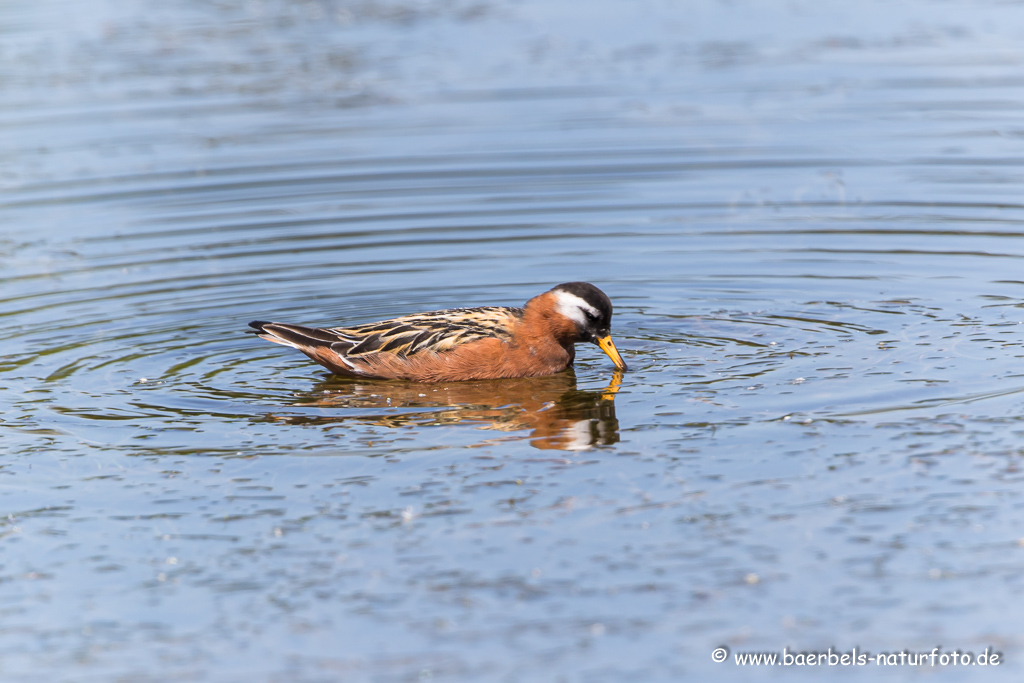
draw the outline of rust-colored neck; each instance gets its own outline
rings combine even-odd
[[[577,324],[557,311],[557,300],[554,294],[550,292],[546,292],[531,299],[525,304],[524,315],[520,328],[525,335],[532,338],[546,338],[556,340],[560,346],[568,350],[574,349],[573,345],[580,340]]]

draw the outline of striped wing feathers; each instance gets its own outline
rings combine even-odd
[[[474,308],[451,309],[405,316],[385,321],[347,328],[332,328],[325,330],[335,337],[330,347],[344,357],[355,359],[383,353],[411,356],[422,351],[444,352],[466,343],[488,338],[497,338],[507,342],[512,336],[512,329],[523,315],[522,309],[509,307],[482,307]]]

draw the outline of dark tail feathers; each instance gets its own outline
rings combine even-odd
[[[298,347],[328,345],[338,341],[337,337],[325,330],[297,325],[260,321],[252,321],[248,325],[255,329],[255,333],[266,339]]]

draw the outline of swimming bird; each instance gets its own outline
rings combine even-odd
[[[628,369],[610,337],[612,305],[608,297],[593,284],[582,282],[563,283],[527,301],[523,308],[494,306],[450,309],[410,315],[353,327],[317,328],[282,323],[255,321],[248,323],[262,339],[295,348],[339,376],[432,382],[538,376],[554,374],[573,365],[576,342],[594,342],[608,355],[620,372]]]

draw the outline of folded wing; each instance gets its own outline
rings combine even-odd
[[[426,353],[442,354],[465,344],[484,339],[511,340],[513,327],[523,316],[523,309],[508,307],[482,307],[478,308],[452,309],[411,315],[375,323],[345,328],[315,328],[291,324],[257,321],[249,323],[261,338],[298,349],[315,361],[338,374],[357,376],[378,376],[380,361],[413,357]]]

